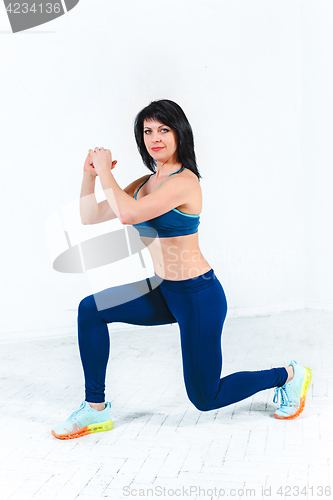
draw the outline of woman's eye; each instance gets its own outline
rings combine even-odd
[[[165,128],[159,130],[163,133],[165,133],[169,132],[169,129]],[[144,130],[144,133],[148,135],[152,134],[151,133],[151,130],[147,129],[148,130]]]

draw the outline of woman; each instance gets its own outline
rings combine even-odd
[[[144,163],[152,173],[136,180],[122,190],[115,180],[111,171],[115,166],[110,150],[99,148],[89,151],[84,167],[80,211],[83,224],[94,224],[117,218],[124,224],[131,224],[138,230],[142,241],[149,248],[156,274],[150,279],[110,288],[85,298],[80,302],[78,312],[78,340],[85,378],[85,401],[67,420],[54,428],[51,434],[60,439],[76,438],[89,433],[110,430],[113,426],[110,412],[111,402],[105,403],[105,376],[109,353],[109,336],[107,323],[121,322],[139,325],[158,325],[178,322],[180,330],[184,380],[189,400],[201,411],[217,409],[247,398],[264,389],[275,388],[274,403],[280,393],[281,403],[274,415],[280,419],[294,419],[302,412],[311,378],[311,370],[292,361],[289,366],[259,371],[233,373],[220,379],[222,365],[221,334],[227,311],[227,303],[223,289],[213,270],[200,251],[198,243],[198,228],[202,203],[202,196],[194,150],[192,129],[182,109],[174,101],[160,100],[151,103],[137,115],[135,123],[136,142]],[[98,174],[107,199],[97,204],[94,194],[95,179]],[[104,303],[104,308],[97,308],[96,303]]]

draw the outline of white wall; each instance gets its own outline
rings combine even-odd
[[[305,201],[305,227],[307,258],[307,269],[305,285],[305,300],[308,307],[333,310],[333,237],[332,226],[333,204],[333,177],[332,148],[333,126],[333,66],[332,53],[333,35],[332,31],[333,11],[333,4],[327,0],[316,3],[307,0],[302,6],[303,49],[302,53],[303,111],[302,151],[306,182]]]
[[[89,148],[102,145],[110,148],[118,163],[114,173],[117,181],[122,187],[147,172],[137,152],[133,134],[133,121],[136,113],[153,99],[170,98],[183,107],[193,127],[204,198],[200,230],[201,249],[225,288],[231,314],[254,314],[297,308],[315,302],[333,304],[331,283],[324,284],[330,295],[321,295],[325,275],[318,276],[316,268],[320,266],[323,229],[316,228],[316,214],[309,210],[307,199],[313,185],[313,160],[317,161],[316,150],[308,123],[313,99],[329,100],[321,92],[313,96],[309,78],[317,54],[306,39],[313,24],[299,1],[274,3],[264,0],[248,1],[148,0],[117,2],[81,0],[71,12],[50,23],[26,32],[11,34],[5,12],[0,10],[0,61],[2,72],[0,83],[1,126],[0,133],[3,180],[1,202],[2,216],[1,281],[1,332],[41,330],[75,326],[77,305],[82,298],[92,292],[86,275],[55,273],[49,257],[45,233],[45,222],[51,213],[79,197],[84,159]],[[322,155],[323,165],[315,184],[318,203],[325,189],[328,149]],[[332,16],[327,4],[322,4],[323,14],[328,14],[324,37],[331,38],[329,26]],[[310,243],[309,223],[318,243]],[[324,61],[317,63],[318,71],[323,71]],[[316,135],[322,140],[320,125]]]

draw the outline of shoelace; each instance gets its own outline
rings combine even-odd
[[[280,387],[276,387],[275,389],[273,401],[274,403],[278,403],[279,397],[280,395],[281,405],[282,406],[291,406],[289,397],[288,396],[287,392],[284,386]]]
[[[77,415],[81,410],[85,408],[85,402],[82,402],[79,408],[72,413],[68,418],[67,420],[69,420]],[[105,410],[107,406],[106,405],[103,411]]]
[[[85,406],[84,402],[82,402],[79,408],[73,412],[67,420],[68,420],[72,418],[78,414],[84,407]]]

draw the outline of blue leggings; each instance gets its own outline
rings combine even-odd
[[[190,400],[198,410],[206,411],[224,407],[249,397],[261,390],[281,386],[286,382],[288,375],[286,369],[282,367],[259,371],[242,371],[221,378],[222,361],[221,340],[222,330],[227,311],[227,301],[221,284],[211,268],[207,273],[197,277],[179,281],[165,280],[156,275],[148,279],[107,289],[85,298],[80,302],[78,310],[78,335],[79,347],[85,378],[85,401],[98,403],[105,401],[105,380],[110,344],[107,323],[120,322],[137,325],[157,325],[179,323],[184,378],[187,394]],[[149,293],[144,293],[145,288]]]

